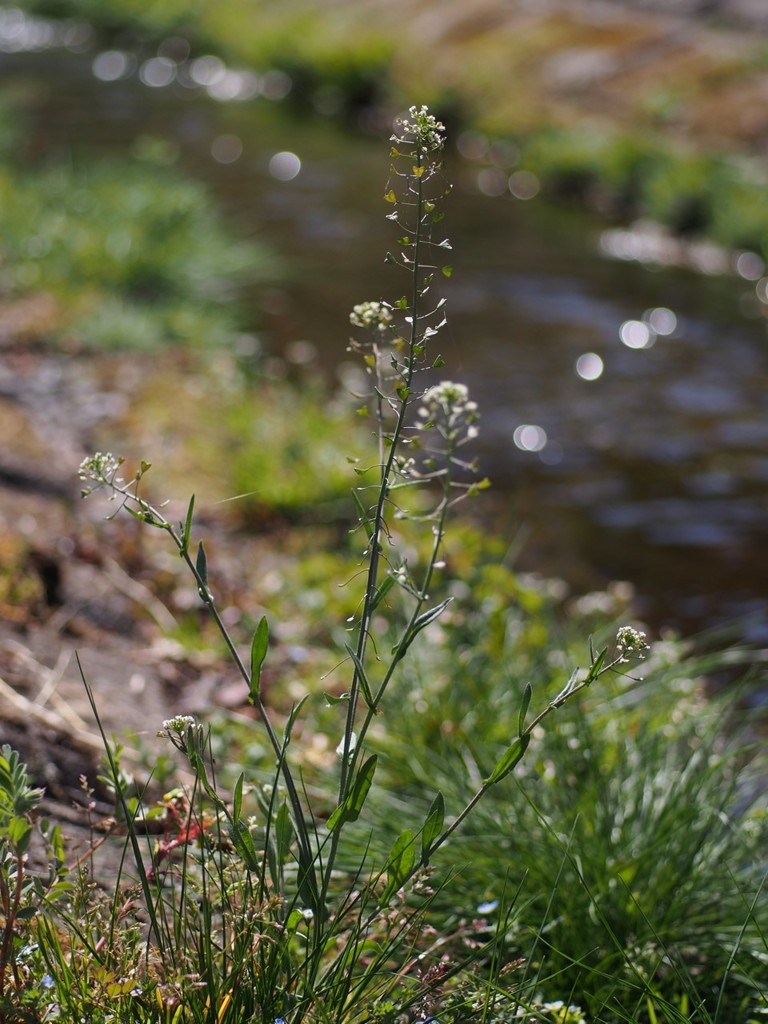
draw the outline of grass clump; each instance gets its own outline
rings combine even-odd
[[[340,665],[320,694],[266,681],[275,630],[261,616],[242,645],[218,608],[205,543],[197,540],[194,496],[179,520],[145,497],[146,461],[126,476],[124,460],[99,451],[81,463],[84,494],[103,491],[119,511],[166,537],[182,560],[248,694],[257,722],[252,743],[231,723],[212,731],[184,710],[161,725],[188,781],[157,796],[130,778],[117,745],[106,736],[104,778],[127,836],[114,891],[99,894],[81,874],[66,891],[40,888],[27,901],[6,902],[6,965],[5,1018],[153,1024],[476,1024],[695,1021],[747,1024],[768,990],[766,939],[756,909],[762,890],[759,863],[766,830],[737,759],[723,743],[717,704],[701,707],[673,652],[656,648],[645,684],[634,678],[649,651],[642,629],[605,622],[587,643],[583,620],[563,625],[546,584],[517,577],[495,553],[477,558],[470,545],[447,541],[453,507],[486,487],[466,451],[478,432],[479,411],[462,384],[443,379],[436,339],[445,322],[443,300],[433,298],[435,278],[452,274],[441,219],[449,188],[442,175],[443,126],[422,106],[397,123],[385,196],[399,244],[386,258],[406,279],[399,299],[360,303],[350,317],[369,385],[362,399],[373,429],[374,451],[353,488],[353,539],[360,553],[347,587],[356,597],[338,635]],[[31,836],[30,805],[13,812],[21,824],[0,823],[11,842]],[[23,859],[0,870],[8,893]]]

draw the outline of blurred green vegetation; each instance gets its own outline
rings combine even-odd
[[[548,129],[521,141],[521,165],[539,177],[545,194],[590,205],[618,220],[646,217],[685,237],[706,237],[729,249],[753,250],[768,260],[768,190],[761,171],[754,163],[725,155],[707,155],[682,147],[674,147],[646,135],[593,134],[582,130]]]
[[[129,411],[114,428],[118,435],[135,437],[134,446],[148,456],[161,444],[164,451],[175,455],[166,461],[163,485],[167,494],[184,494],[191,488],[211,501],[221,501],[228,521],[253,528],[269,528],[280,523],[346,523],[352,515],[350,489],[376,473],[355,461],[370,443],[370,424],[353,414],[351,397],[345,393],[330,394],[319,371],[295,381],[263,373],[250,382],[230,355],[223,352],[218,360],[206,360],[204,373],[194,372],[194,366],[181,370],[173,356],[142,366],[142,386]],[[172,391],[175,401],[167,402]]]
[[[238,332],[237,291],[272,274],[266,250],[256,243],[236,239],[217,216],[205,187],[169,171],[138,162],[118,165],[59,166],[27,173],[0,167],[0,289],[9,298],[44,292],[54,296],[60,306],[59,330],[77,346],[152,350],[161,344],[174,343],[203,347],[233,342]]]

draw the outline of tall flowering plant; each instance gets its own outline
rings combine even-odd
[[[478,434],[479,410],[463,384],[441,379],[443,363],[435,342],[445,322],[445,301],[435,286],[453,273],[445,258],[452,245],[442,233],[443,203],[450,191],[442,174],[445,127],[422,105],[397,120],[391,140],[389,179],[384,198],[397,233],[397,249],[387,254],[387,262],[400,270],[407,287],[397,300],[369,300],[356,305],[349,316],[356,333],[349,346],[363,360],[368,382],[364,410],[375,423],[376,471],[373,484],[365,477],[353,491],[359,529],[365,540],[362,595],[345,650],[350,683],[333,702],[340,712],[335,807],[324,815],[312,803],[288,754],[298,705],[280,734],[259,683],[270,642],[266,617],[257,625],[248,654],[241,652],[219,614],[210,584],[204,544],[192,545],[194,497],[182,522],[174,523],[141,495],[140,484],[150,465],[145,462],[128,482],[120,476],[123,459],[97,452],[79,467],[85,493],[104,488],[130,515],[168,534],[193,575],[201,601],[213,618],[246,685],[278,765],[273,785],[262,791],[257,827],[246,811],[247,787],[241,774],[228,801],[218,792],[202,725],[183,715],[164,724],[165,735],[188,759],[196,778],[195,791],[212,805],[226,839],[204,863],[217,878],[230,880],[220,858],[232,856],[240,873],[236,904],[245,916],[236,925],[211,917],[224,966],[211,1005],[260,1020],[340,1022],[395,1019],[371,1017],[365,1006],[394,1007],[398,1011],[422,1004],[431,986],[446,983],[446,969],[418,976],[407,967],[432,895],[424,879],[431,860],[490,789],[505,780],[525,754],[534,730],[545,717],[608,671],[644,652],[643,637],[624,630],[614,653],[592,651],[588,669],[575,671],[557,696],[530,719],[531,686],[524,691],[515,736],[465,807],[446,808],[442,793],[433,793],[426,818],[401,830],[386,854],[375,855],[375,842],[349,875],[350,850],[361,849],[360,836],[377,831],[372,791],[378,762],[370,729],[410,649],[423,631],[442,616],[450,601],[432,598],[450,511],[457,502],[487,487],[463,452]],[[396,524],[414,487],[425,495],[413,517],[424,525],[429,541],[423,562],[414,565],[399,549]],[[216,831],[209,816],[196,824],[190,810],[161,847],[163,864],[181,847],[189,857],[191,837],[205,844]],[[159,949],[167,951],[167,895],[161,888],[162,870],[144,872],[144,889]],[[399,632],[387,658],[377,622],[397,593],[403,610]]]

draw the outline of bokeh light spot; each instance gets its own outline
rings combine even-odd
[[[214,139],[211,145],[211,155],[218,163],[225,164],[230,164],[236,162],[242,154],[243,150],[243,145],[242,141],[238,136],[230,134],[225,134]]]
[[[111,50],[97,54],[92,64],[92,72],[97,79],[105,82],[116,81],[124,77],[130,72],[131,62],[129,55],[121,51]]]
[[[642,321],[633,320],[623,322],[619,330],[619,337],[623,344],[629,348],[634,349],[644,349],[649,347],[655,342],[655,335],[647,324]]]
[[[575,366],[576,372],[579,377],[586,381],[592,381],[596,380],[603,374],[604,368],[604,364],[602,359],[597,353],[589,352],[581,355],[577,360]]]
[[[276,179],[280,181],[289,181],[297,177],[301,170],[301,160],[297,155],[289,151],[277,152],[270,160],[269,165],[269,173]]]
[[[157,88],[167,87],[174,80],[177,70],[177,65],[167,57],[156,57],[148,60],[140,67],[139,76],[142,83],[150,87]]]
[[[524,451],[533,452],[539,452],[547,445],[547,435],[544,429],[538,425],[530,424],[521,424],[515,430],[513,434],[513,440],[516,447]]]
[[[678,322],[676,314],[668,308],[664,307],[658,307],[647,311],[643,318],[648,324],[653,332],[658,335],[668,336],[674,333],[677,327]]]
[[[286,98],[292,89],[293,83],[291,76],[287,73],[279,69],[270,69],[263,75],[261,85],[261,94],[265,99],[275,101],[280,101]]]
[[[484,160],[488,152],[489,145],[488,140],[485,135],[475,131],[468,130],[463,132],[459,135],[456,143],[458,151],[464,159],[475,160]]]
[[[517,170],[508,178],[508,187],[511,194],[516,198],[522,200],[529,200],[534,198],[540,191],[540,182],[536,175],[528,171],[522,170]]]
[[[226,71],[226,67],[221,59],[212,55],[206,55],[195,59],[190,63],[189,70],[189,75],[193,82],[201,86],[211,86],[225,75]]]
[[[491,197],[497,197],[506,193],[507,189],[507,178],[503,171],[495,167],[489,167],[481,170],[477,176],[477,185],[479,190],[483,195]]]
[[[758,254],[747,251],[739,253],[736,258],[734,266],[736,271],[743,279],[751,281],[756,281],[765,273],[765,264],[762,258]]]

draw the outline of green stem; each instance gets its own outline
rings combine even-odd
[[[423,207],[424,201],[422,175],[417,175],[416,225],[413,246],[412,289],[410,310],[411,322],[408,353],[402,378],[405,396],[400,400],[397,418],[387,457],[384,462],[371,535],[369,542],[370,558],[356,652],[359,663],[364,664],[368,641],[368,634],[378,582],[385,507],[389,494],[392,470],[405,423],[415,368],[415,351],[418,340],[418,329],[420,289],[419,275],[421,259]],[[359,671],[354,668],[345,728],[339,786],[339,803],[346,797],[358,758],[362,743],[352,749],[352,737],[359,699],[360,684]],[[422,164],[422,152],[417,150],[415,167],[420,168]],[[383,443],[383,423],[379,423],[379,444]],[[334,852],[332,848],[330,861]]]
[[[369,545],[370,555],[356,650],[356,655],[360,664],[364,664],[375,597],[377,591],[385,517],[384,511],[390,490],[390,482],[397,452],[404,428],[415,368],[415,351],[419,340],[418,327],[421,292],[419,279],[423,238],[423,217],[424,195],[422,175],[416,174],[416,223],[413,244],[412,282],[410,310],[411,320],[408,352],[401,377],[404,396],[400,399],[394,430],[391,437],[388,454],[382,461],[381,477]],[[340,805],[348,795],[365,737],[373,715],[372,709],[368,707],[356,746],[352,746],[361,683],[359,670],[354,667],[344,732],[338,793]],[[322,878],[321,904],[326,901],[338,852],[341,827],[332,836]],[[384,448],[384,419],[379,415],[378,426],[380,454]],[[416,151],[415,162],[417,169],[422,166],[423,155],[420,148]],[[319,947],[315,952],[314,971],[318,970],[322,951]],[[388,683],[395,665],[393,660],[386,677]],[[316,938],[319,943],[320,937],[316,932]],[[409,624],[411,628],[415,615]]]

